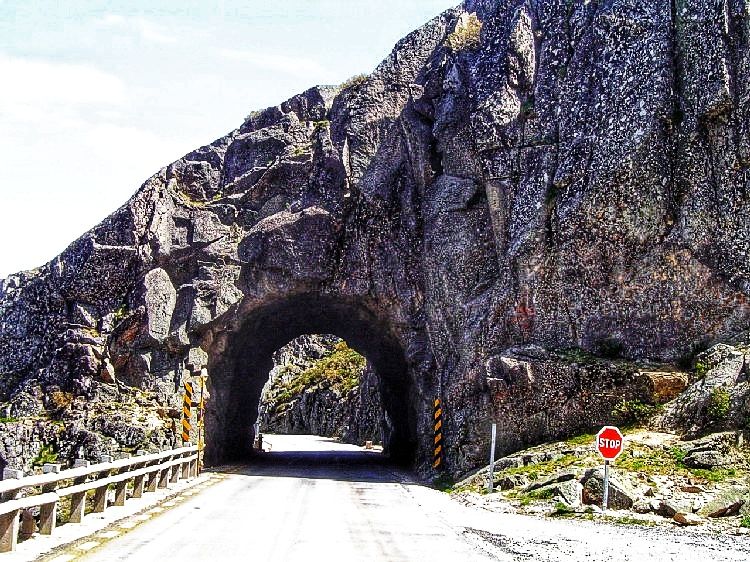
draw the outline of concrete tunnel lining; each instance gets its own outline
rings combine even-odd
[[[389,427],[385,431],[384,451],[395,462],[408,465],[414,461],[417,438],[415,402],[413,395],[414,388],[401,345],[387,322],[375,314],[362,303],[343,300],[337,297],[305,294],[281,299],[254,309],[237,322],[237,329],[227,338],[226,344],[209,351],[209,364],[211,400],[207,403],[206,422],[206,462],[213,465],[245,458],[250,454],[254,424],[257,418],[262,389],[273,366],[272,357],[274,352],[300,335],[322,333],[331,333],[343,339],[371,363],[378,377],[382,401]]]

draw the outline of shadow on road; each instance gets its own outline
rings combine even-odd
[[[266,452],[255,455],[242,464],[229,467],[219,467],[213,470],[220,473],[231,473],[252,476],[315,479],[325,479],[350,482],[393,483],[416,482],[411,473],[394,464],[384,455],[378,452],[364,451],[290,451]]]

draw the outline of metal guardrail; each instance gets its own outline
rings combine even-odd
[[[4,478],[0,483],[0,552],[8,552],[16,549],[20,526],[19,520],[22,512],[35,507],[40,507],[39,533],[50,536],[56,527],[58,503],[61,498],[71,496],[70,523],[82,523],[86,509],[87,492],[94,489],[93,504],[93,513],[101,513],[106,511],[109,487],[114,486],[114,506],[121,506],[125,504],[128,482],[133,481],[132,498],[141,498],[145,492],[152,492],[176,482],[180,479],[188,479],[198,476],[198,446],[179,448],[154,454],[144,455],[90,465],[85,461],[78,461],[79,466],[66,470],[59,470],[59,465],[44,465],[45,474],[23,477],[7,477],[17,471],[5,471]],[[20,497],[21,490],[34,488],[35,494]],[[58,488],[61,482],[72,480],[73,484]]]

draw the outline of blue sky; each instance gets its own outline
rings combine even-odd
[[[356,74],[371,71],[390,51],[396,41],[437,14],[457,4],[459,0],[377,0],[190,1],[134,0],[120,3],[71,0],[0,0],[0,277],[44,264],[127,200],[142,182],[164,165],[237,127],[250,111],[274,105],[315,84],[337,84]]]

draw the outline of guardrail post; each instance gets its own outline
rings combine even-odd
[[[148,478],[147,491],[150,492],[155,492],[157,489],[160,471],[156,470],[148,474]]]
[[[180,466],[181,472],[181,478],[185,480],[190,478],[190,467],[191,461],[190,461],[186,459]]]
[[[40,505],[40,515],[39,532],[43,535],[51,535],[56,527],[57,511],[57,501]],[[61,464],[47,463],[43,465],[43,473],[53,473],[58,474],[61,470]],[[53,483],[42,487],[42,493],[54,492],[57,484]]]
[[[0,517],[0,552],[9,552],[15,550],[17,544],[17,540],[19,527],[19,514],[20,510],[15,510],[1,516]]]
[[[37,530],[36,522],[34,517],[29,509],[24,509],[20,511],[20,537],[22,540],[26,540],[32,537]]]
[[[195,459],[194,460],[190,462],[190,469],[191,477],[196,478],[198,475],[198,461],[199,460]]]
[[[19,520],[20,510],[15,510],[11,512],[0,516],[0,552],[8,552],[16,549],[19,527]],[[19,479],[23,477],[23,471],[6,468],[3,471],[3,480],[15,479]],[[19,491],[4,493],[2,499],[5,501],[12,500],[18,497]]]
[[[107,502],[108,486],[106,485],[101,487],[95,488],[93,513],[102,513],[106,510],[107,506]]]
[[[124,506],[126,499],[126,493],[127,481],[122,481],[117,483],[115,487],[115,497],[114,506]]]
[[[45,504],[40,505],[40,521],[39,530],[41,535],[51,535],[56,527],[57,511],[57,502]]]
[[[170,469],[166,468],[168,469],[163,469],[159,471],[159,480],[158,487],[161,488],[166,488],[168,487],[169,475]]]
[[[177,465],[175,465],[169,469],[171,474],[171,476],[169,482],[174,484],[178,482],[179,477],[180,465],[175,464]]]
[[[74,523],[80,523],[83,521],[85,513],[86,497],[86,492],[71,494],[71,510],[69,522]],[[85,468],[90,466],[90,462],[87,460],[78,458],[74,462],[74,468]],[[74,479],[74,484],[80,484],[86,481],[86,477],[85,476]]]
[[[72,523],[80,523],[83,521],[85,513],[86,495],[85,491],[80,493],[71,494],[71,512],[69,521]]]
[[[134,481],[132,497],[135,498],[142,498],[144,491],[144,485],[145,475],[135,476]]]

